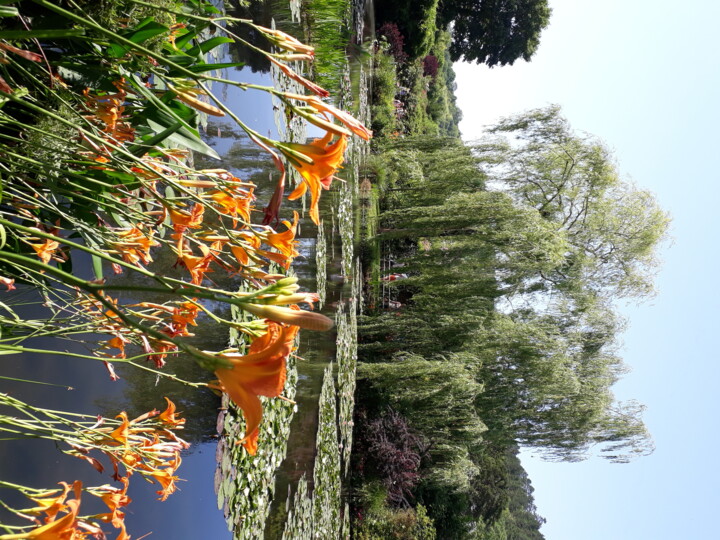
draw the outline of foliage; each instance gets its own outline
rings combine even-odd
[[[489,66],[513,64],[519,58],[529,61],[538,48],[541,31],[549,24],[551,12],[547,0],[442,0],[438,12],[438,25],[443,28],[452,23],[453,41],[449,51],[453,61],[462,60],[469,62],[485,63]]]
[[[488,139],[476,148],[477,155],[484,161],[484,169],[492,181],[505,185],[518,204],[533,208],[559,232],[566,236],[569,246],[564,263],[555,271],[542,275],[544,287],[571,295],[583,294],[588,291],[598,295],[642,298],[652,294],[652,282],[658,263],[656,252],[658,244],[666,238],[670,218],[659,206],[651,193],[639,189],[620,179],[609,150],[592,136],[575,134],[556,105],[505,119],[488,132],[512,137],[512,143],[506,139]]]
[[[363,444],[358,449],[358,467],[364,470],[366,464],[377,468],[377,471],[364,471],[364,473],[379,477],[387,493],[387,501],[394,506],[409,506],[413,491],[420,479],[419,470],[423,455],[427,449],[422,437],[413,432],[408,423],[407,419],[392,409],[386,409],[384,413],[358,429],[364,436]]]
[[[423,75],[428,76],[434,79],[437,75],[439,67],[439,62],[437,58],[433,55],[428,55],[423,58]]]
[[[406,52],[413,61],[428,54],[433,43],[436,29],[436,20],[439,0],[419,0],[411,1],[407,0],[395,1],[383,0],[375,3],[377,23],[379,26],[385,23],[395,24],[404,38]]]
[[[341,80],[347,61],[347,52],[351,30],[349,26],[352,3],[347,0],[304,0],[301,13],[303,28],[307,37],[307,41],[315,47],[316,53],[316,59],[312,66],[313,80],[323,87],[335,94],[339,93],[342,84]]]
[[[437,535],[432,521],[423,505],[418,505],[414,508],[393,508],[386,503],[387,498],[383,487],[377,484],[370,483],[365,486],[359,495],[361,511],[361,515],[353,524],[353,538],[360,540],[381,540],[390,539],[413,540],[435,540]]]
[[[393,57],[396,63],[401,64],[407,61],[408,57],[404,50],[404,38],[395,23],[389,22],[380,26],[377,30],[377,35],[382,39],[384,38],[388,45],[388,51]]]
[[[392,56],[384,53],[382,46],[375,55],[372,78],[372,99],[371,112],[372,122],[371,126],[376,136],[391,136],[397,129],[396,110],[394,104],[397,83],[396,72],[396,66]]]
[[[652,441],[641,417],[643,407],[635,401],[617,402],[610,388],[626,372],[616,342],[625,322],[617,315],[612,299],[622,296],[642,297],[650,292],[657,245],[665,236],[668,219],[651,196],[621,181],[607,149],[593,138],[574,134],[555,107],[502,121],[480,145],[469,149],[456,139],[424,136],[375,141],[380,153],[370,163],[380,200],[375,242],[390,274],[377,284],[375,305],[381,306],[389,297],[400,306],[361,319],[359,402],[366,408],[367,420],[358,424],[364,438],[375,436],[385,407],[394,408],[429,445],[428,459],[422,461],[413,497],[428,509],[440,536],[451,538],[540,538],[540,519],[532,503],[532,488],[516,457],[517,445],[533,447],[549,459],[576,461],[594,451],[616,463],[652,452]],[[381,481],[379,459],[368,452],[361,473]],[[515,136],[514,142],[498,138],[499,134]],[[455,427],[479,427],[466,432]]]

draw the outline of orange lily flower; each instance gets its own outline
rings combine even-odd
[[[28,513],[37,514],[43,512],[46,514],[48,520],[52,520],[59,512],[65,510],[67,507],[64,502],[71,488],[69,485],[63,482],[61,484],[63,488],[62,492],[56,496],[50,497],[45,497],[31,498],[31,500],[39,506],[35,509],[29,510]],[[58,490],[53,491],[57,492]]]
[[[211,250],[206,246],[200,243],[199,247],[203,254],[202,256],[194,256],[189,253],[187,255],[185,252],[181,253],[179,259],[182,264],[190,272],[191,278],[191,284],[200,285],[204,277],[204,274],[211,271],[209,267],[215,257]]]
[[[126,358],[125,347],[126,343],[127,345],[131,341],[122,336],[123,335],[118,334],[106,342],[103,348],[114,348],[119,350],[118,354],[111,356],[114,358]]]
[[[49,239],[46,239],[43,243],[39,244],[29,244],[35,251],[38,256],[44,264],[48,264],[53,257],[56,251],[60,245],[58,241]]]
[[[124,512],[120,511],[120,508],[129,504],[131,500],[127,495],[127,491],[129,484],[129,477],[123,477],[119,480],[124,484],[122,489],[109,486],[103,486],[104,492],[99,496],[108,507],[111,513],[102,514],[102,519],[109,521],[114,527],[124,529]]]
[[[354,133],[364,139],[369,140],[372,136],[372,131],[366,128],[362,123],[346,112],[336,108],[330,104],[323,102],[317,95],[305,95],[286,93],[284,97],[304,102],[318,113],[328,113],[333,116]]]
[[[121,425],[114,430],[110,433],[110,437],[116,441],[126,446],[129,444],[128,438],[130,434],[130,423],[126,413],[123,411],[115,417],[121,419]]]
[[[81,481],[75,481],[73,487],[75,499],[66,502],[65,505],[70,510],[67,514],[59,519],[51,521],[25,534],[23,538],[35,540],[69,540],[85,538],[86,534],[78,530],[78,515],[82,485]],[[67,494],[68,489],[63,496]]]
[[[149,361],[153,361],[158,369],[162,368],[165,364],[165,359],[169,353],[177,351],[177,347],[173,342],[158,340],[153,340],[153,346],[146,351],[152,353],[147,357]]]
[[[215,387],[229,394],[234,403],[242,409],[246,423],[245,436],[240,442],[252,456],[256,453],[259,434],[259,428],[262,418],[262,405],[258,396],[275,397],[279,396],[284,388],[286,376],[286,360],[293,349],[293,343],[299,329],[297,326],[286,326],[269,320],[267,333],[253,341],[247,355],[226,354],[221,357],[232,364],[232,368],[218,368],[215,373],[220,383]]]
[[[242,266],[247,266],[250,260],[250,253],[254,253],[261,246],[261,240],[253,234],[241,232],[242,241],[236,239],[234,243],[230,245],[230,249],[237,260]]]
[[[284,255],[288,258],[291,259],[299,255],[299,252],[295,249],[298,242],[295,238],[297,226],[299,219],[298,213],[295,210],[294,215],[294,219],[292,224],[288,221],[284,219],[283,223],[287,228],[287,230],[281,233],[269,233],[265,238],[265,242],[279,250]]]
[[[200,308],[192,302],[184,302],[178,307],[172,308],[171,324],[173,335],[190,335],[187,331],[187,325],[197,326],[196,319]]]
[[[168,210],[170,218],[176,232],[181,232],[185,230],[185,228],[200,228],[203,220],[204,208],[203,204],[195,203],[191,212],[188,212],[179,208],[171,207]]]
[[[176,418],[176,406],[169,398],[165,397],[168,404],[167,409],[161,413],[158,417],[162,422],[169,425],[174,428],[184,425],[187,419]]]
[[[312,92],[322,97],[327,97],[331,94],[326,90],[318,85],[310,81],[293,70],[285,64],[277,60],[271,56],[267,56],[270,62],[277,66],[283,74],[284,74],[289,78],[297,82]]]
[[[300,173],[305,181],[298,186],[287,198],[293,200],[302,197],[309,187],[311,196],[309,215],[315,224],[319,224],[319,211],[318,206],[320,195],[321,184],[323,180],[335,174],[343,162],[345,150],[347,146],[347,138],[341,135],[335,142],[331,143],[332,133],[328,132],[322,139],[316,139],[311,144],[288,143],[278,144],[278,149],[287,157],[290,162]],[[300,154],[311,161],[305,161],[296,154]]]
[[[153,239],[154,231],[150,228],[146,233],[142,229],[142,225],[119,233],[118,235],[121,240],[112,244],[114,248],[121,253],[123,260],[132,264],[139,264],[137,263],[149,264],[153,260],[150,255],[150,248],[161,245]]]
[[[212,191],[209,195],[215,204],[223,213],[231,215],[234,217],[238,216],[248,223],[250,220],[250,212],[252,208],[251,204],[254,199],[252,191],[247,192],[243,190],[236,189],[231,192],[221,191]],[[234,220],[233,226],[236,227],[236,221]]]
[[[157,500],[164,501],[177,489],[175,483],[179,478],[173,475],[175,469],[169,468],[162,469],[154,469],[147,474],[152,477],[161,485],[162,489],[156,492],[161,497]]]

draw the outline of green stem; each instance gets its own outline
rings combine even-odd
[[[12,377],[0,376],[0,379],[13,381],[18,382],[30,383],[35,384],[51,386],[65,388],[70,388],[66,385],[62,385],[53,383],[24,379]]]

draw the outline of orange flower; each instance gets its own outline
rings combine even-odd
[[[322,97],[327,97],[331,94],[326,90],[318,85],[310,81],[293,70],[282,62],[277,60],[271,56],[267,56],[270,62],[277,66],[283,74],[284,74],[289,78],[297,82],[312,92]]]
[[[189,253],[181,253],[179,260],[184,267],[190,272],[191,278],[191,283],[197,285],[201,284],[206,273],[211,271],[209,267],[215,257],[210,248],[202,244],[198,244],[203,254],[202,256],[194,256]]]
[[[34,503],[38,505],[35,509],[28,510],[27,513],[36,514],[44,512],[46,515],[48,520],[52,520],[59,512],[65,510],[67,507],[64,502],[71,488],[69,485],[63,482],[62,484],[63,488],[62,492],[56,496],[46,497],[30,498]],[[55,494],[58,490],[54,490]]]
[[[319,213],[318,206],[322,181],[335,174],[343,162],[345,150],[347,146],[347,138],[341,135],[335,142],[331,144],[332,133],[328,132],[322,139],[316,139],[311,144],[288,143],[278,143],[278,149],[287,157],[290,162],[300,173],[305,181],[298,186],[287,198],[291,200],[301,197],[309,187],[311,196],[309,215],[315,224],[319,224]]]
[[[288,221],[284,219],[283,223],[287,228],[287,230],[281,233],[268,233],[265,238],[265,242],[280,251],[284,256],[288,258],[288,266],[291,259],[299,255],[299,253],[296,249],[298,242],[295,238],[297,226],[299,219],[298,213],[294,211],[294,219],[292,224]]]
[[[103,348],[114,348],[119,350],[118,354],[111,356],[114,358],[126,358],[125,347],[126,344],[130,343],[130,341],[124,337],[122,335],[118,334],[106,342]]]
[[[172,474],[176,471],[172,468],[166,468],[162,469],[154,469],[147,473],[152,477],[161,485],[162,489],[156,492],[160,496],[158,500],[165,501],[176,489],[175,483],[179,478]]]
[[[123,483],[123,489],[115,488],[111,486],[103,486],[103,491],[99,496],[108,507],[111,513],[102,514],[102,519],[111,522],[114,527],[124,529],[124,513],[119,509],[129,504],[131,500],[127,495],[127,491],[129,483],[129,477],[123,477],[119,480]]]
[[[250,216],[251,204],[254,198],[252,191],[247,192],[243,190],[235,189],[231,191],[214,191],[208,194],[215,204],[223,213],[242,218],[246,222],[250,222]],[[234,220],[233,226],[236,226],[236,221]]]
[[[176,428],[185,424],[186,419],[176,418],[176,406],[169,398],[165,397],[168,404],[167,409],[161,413],[158,417],[163,423],[167,424],[173,428]]]
[[[275,397],[279,396],[284,388],[286,376],[286,360],[293,349],[293,342],[300,327],[283,325],[269,320],[266,334],[252,341],[248,355],[225,354],[221,357],[232,364],[232,368],[218,368],[215,373],[219,380],[219,385],[215,387],[228,393],[233,402],[242,409],[246,423],[245,436],[241,442],[251,456],[256,453],[259,428],[262,418],[262,405],[258,396]]]
[[[324,102],[317,95],[303,95],[287,93],[283,97],[304,102],[318,113],[329,113],[354,133],[364,139],[369,140],[372,136],[372,132],[368,129],[359,121],[349,114],[329,104]]]
[[[188,324],[193,326],[197,326],[196,320],[200,307],[192,302],[184,302],[178,307],[173,308],[171,317],[173,332],[179,335],[189,335],[186,328]]]
[[[250,233],[243,232],[240,233],[242,240],[241,242],[236,236],[235,242],[230,245],[230,249],[233,254],[241,266],[247,266],[250,260],[250,253],[255,253],[261,244],[260,238]]]
[[[110,437],[116,441],[127,447],[129,443],[128,438],[130,434],[130,423],[126,414],[124,411],[123,411],[115,417],[121,419],[121,424],[114,430],[110,433]]]
[[[60,244],[55,240],[47,239],[41,244],[29,244],[35,251],[38,256],[44,264],[48,264],[53,257]]]
[[[204,208],[203,204],[195,203],[190,213],[186,211],[178,208],[173,207],[169,208],[170,218],[176,232],[181,232],[188,228],[200,228],[203,220]]]
[[[123,260],[132,264],[139,264],[137,263],[149,264],[152,260],[150,253],[150,248],[161,245],[153,239],[154,231],[150,228],[146,233],[142,229],[142,224],[128,230],[120,232],[118,236],[121,240],[112,244],[113,248],[121,253]]]
[[[73,487],[75,499],[68,501],[63,505],[70,510],[66,515],[57,520],[53,520],[25,534],[21,538],[37,540],[70,540],[86,538],[86,534],[78,529],[78,515],[82,485],[81,481],[75,481]],[[69,490],[67,484],[63,483],[66,489],[63,495],[63,500]]]
[[[162,368],[165,364],[165,359],[169,353],[177,351],[177,347],[174,343],[167,341],[153,339],[153,344],[151,348],[149,345],[145,352],[153,353],[147,357],[149,361],[154,362],[157,369]]]

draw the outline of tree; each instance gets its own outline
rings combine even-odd
[[[592,136],[576,134],[562,116],[558,106],[550,106],[503,120],[490,130],[491,134],[514,138],[489,138],[475,148],[490,182],[502,185],[518,204],[534,209],[557,230],[564,233],[569,245],[563,264],[553,271],[540,273],[546,290],[563,292],[576,297],[589,294],[642,298],[652,294],[654,271],[658,264],[656,249],[666,237],[670,217],[660,208],[652,194],[620,179],[611,154],[605,145]]]
[[[653,449],[652,439],[641,418],[644,407],[634,402],[618,403],[612,394],[611,387],[627,369],[617,354],[616,337],[624,325],[610,306],[597,303],[579,308],[563,303],[540,314],[527,310],[511,315],[495,314],[475,336],[475,354],[479,360],[477,376],[486,389],[477,399],[478,413],[490,426],[486,438],[493,438],[501,444],[518,444],[539,449],[544,456],[552,460],[573,461],[582,460],[595,445],[600,449],[600,455],[614,462],[625,462],[634,457],[649,454]]]
[[[441,0],[438,11],[438,26],[452,25],[453,42],[449,50],[453,61],[461,60],[486,64],[490,66],[512,64],[519,58],[529,61],[537,49],[541,32],[548,25],[551,13],[547,0]]]

